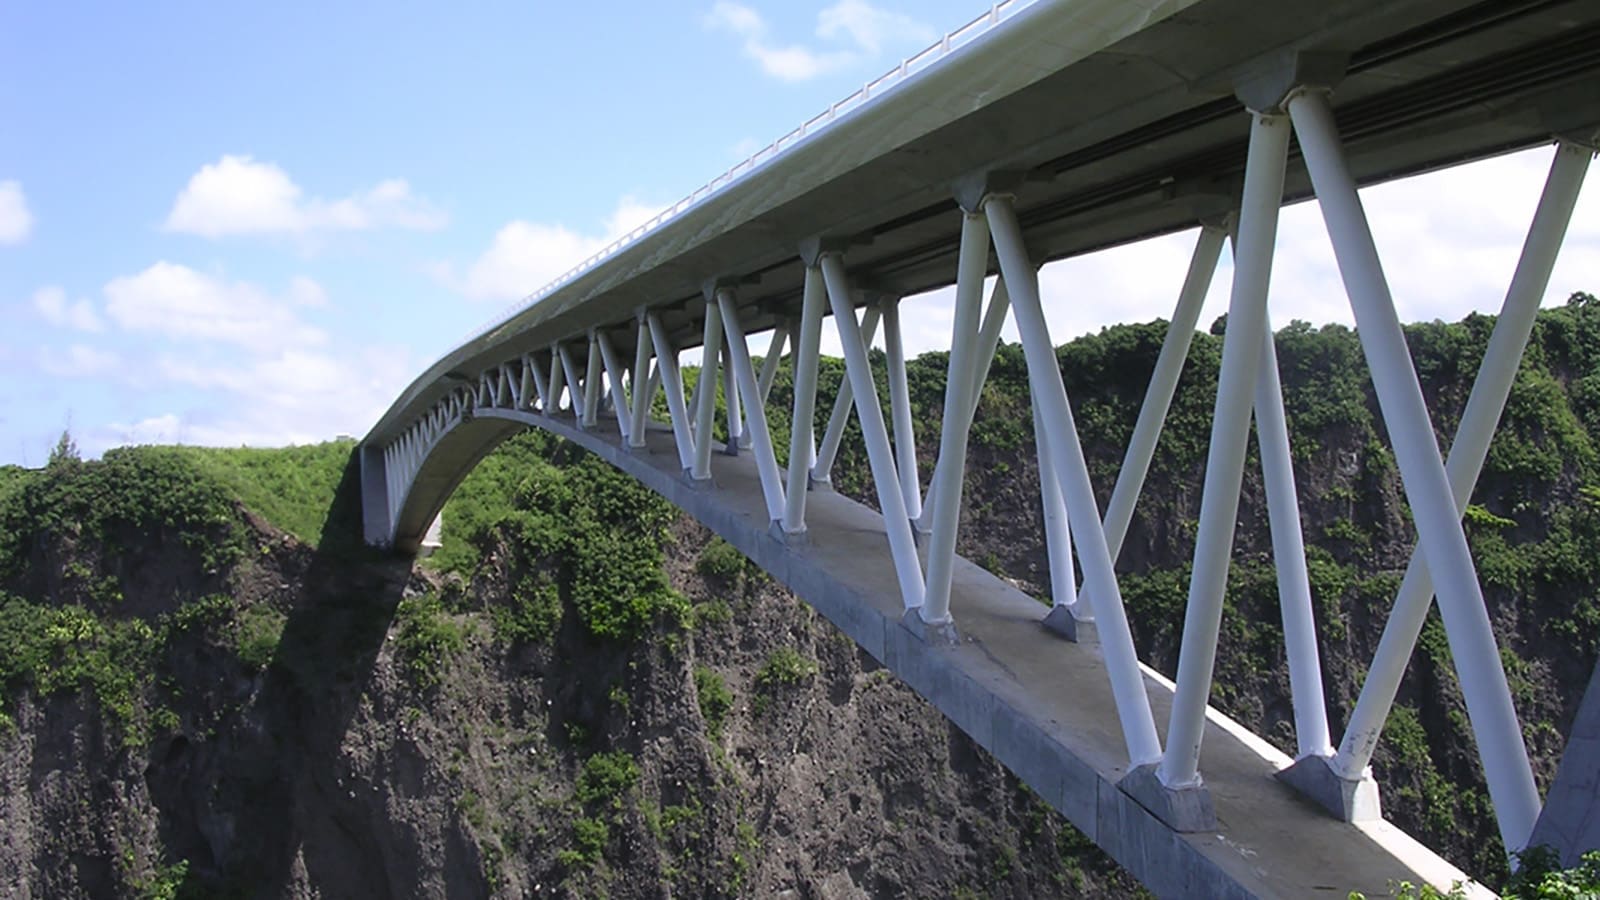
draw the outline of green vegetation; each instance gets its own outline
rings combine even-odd
[[[316,444],[271,449],[178,447],[163,448],[192,463],[196,471],[227,487],[239,501],[277,527],[311,546],[320,545],[346,467],[354,464],[355,440],[346,439]]]
[[[791,648],[783,647],[772,652],[759,670],[755,679],[758,687],[771,689],[778,686],[797,684],[815,675],[819,668],[815,661],[803,656]]]
[[[437,594],[430,594],[402,600],[396,609],[394,632],[397,657],[401,670],[417,689],[430,689],[440,684],[446,662],[465,647],[465,636],[461,626],[444,607]]]
[[[623,797],[639,781],[640,771],[632,756],[622,750],[613,752],[594,754],[586,760],[578,779],[575,796],[586,807],[607,807],[617,810],[621,810]]]
[[[714,741],[720,739],[727,714],[732,707],[734,700],[733,694],[721,676],[713,670],[703,666],[697,666],[694,671],[694,681],[699,708],[706,723],[708,736]]]

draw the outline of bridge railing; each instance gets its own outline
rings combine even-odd
[[[468,334],[458,346],[479,339],[651,232],[799,145],[804,140],[822,132],[845,116],[872,103],[891,89],[926,71],[938,62],[989,33],[999,24],[1039,0],[1005,0],[916,53],[823,111],[726,170],[715,178],[583,260],[544,286],[508,306]]]

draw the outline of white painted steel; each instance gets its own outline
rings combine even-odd
[[[762,404],[766,402],[780,365],[786,342],[791,332],[787,325],[781,323],[772,329],[771,337],[758,380],[759,398]]]
[[[733,374],[731,351],[731,341],[726,334],[726,325],[724,321],[724,341],[721,351],[725,413],[727,421],[728,439],[725,446],[728,453],[733,456],[739,448],[750,446],[744,425],[744,418],[739,380]]]
[[[1274,339],[1269,321],[1264,322],[1254,400],[1256,426],[1290,680],[1298,756],[1329,756],[1332,752],[1298,498]]]
[[[794,368],[794,394],[783,528],[786,533],[795,534],[806,531],[805,508],[814,442],[814,417],[822,322],[827,304],[826,289],[820,269],[809,265],[805,272],[802,313],[797,344],[793,346]]]
[[[695,392],[697,403],[694,415],[694,446],[695,454],[691,472],[693,480],[704,481],[711,479],[710,462],[718,357],[722,339],[721,317],[713,312],[713,302],[708,302],[703,331],[702,364]]]
[[[886,364],[893,429],[893,441],[900,484],[908,516],[912,519],[920,518],[922,512],[920,483],[913,421],[910,406],[905,354],[900,325],[898,297],[885,296],[879,302],[886,352]]]
[[[1512,386],[1593,153],[1588,148],[1565,142],[1557,146],[1543,192],[1452,444],[1445,467],[1458,510],[1466,506]],[[1341,778],[1360,779],[1369,763],[1433,599],[1433,581],[1419,552],[1413,553],[1359,697],[1332,765]]]
[[[1326,94],[1318,89],[1293,93],[1287,104],[1341,272],[1414,519],[1423,558],[1437,586],[1441,612],[1504,844],[1508,852],[1523,850],[1542,806],[1449,479],[1431,427],[1431,421],[1356,187],[1347,166]]]
[[[657,313],[651,312],[647,317],[658,365],[666,395],[670,418],[681,467],[686,472],[691,471],[696,458],[688,411],[686,407],[677,354]]]
[[[581,421],[582,427],[591,428],[597,425],[601,393],[601,361],[594,332],[589,333],[583,389],[583,411]]]
[[[732,372],[729,382],[737,384],[742,394],[749,399],[747,419],[761,486],[767,507],[769,521],[781,521],[785,507],[783,477],[778,466],[744,330],[739,320],[735,293],[727,288],[717,291],[717,302],[723,319]]]
[[[634,377],[628,446],[634,449],[643,449],[646,445],[646,432],[650,404],[654,398],[651,386],[650,362],[653,352],[651,331],[643,315],[638,319],[633,369]],[[644,384],[638,383],[643,372]]]
[[[1265,325],[1266,304],[1290,128],[1287,117],[1255,113],[1252,120],[1237,240],[1233,282],[1198,525],[1198,531],[1166,748],[1157,775],[1164,786],[1179,789],[1200,785],[1198,763],[1243,473],[1253,393]]]
[[[838,254],[824,253],[819,261],[846,360],[847,376],[855,395],[866,401],[856,404],[871,469],[905,607],[909,609],[921,606],[924,600],[924,581],[892,454],[881,409],[876,401],[877,395],[860,326],[855,319],[848,277]]]
[[[1208,225],[1200,229],[1187,273],[1113,490],[1106,508],[1104,530],[1114,559],[1118,557],[1181,374],[1204,300],[1215,272],[1226,235],[1226,228]]]
[[[1132,766],[1153,762],[1160,757],[1161,749],[1098,512],[1089,475],[1041,306],[1036,269],[1028,256],[1010,198],[992,195],[983,205],[1015,314],[1029,373],[1058,474],[1064,476],[1062,486],[1087,581],[1099,601],[1099,638]]]
[[[1003,278],[997,278],[978,338],[978,358],[971,370],[972,381],[969,423],[975,416],[981,397],[981,393],[998,346],[999,338],[1009,310],[1009,300]],[[936,459],[934,475],[923,505],[923,516],[918,525],[919,530],[932,531],[932,510],[936,505],[940,477],[938,471],[940,463]]]
[[[951,620],[950,596],[969,433],[974,405],[971,398],[976,384],[973,375],[979,353],[983,283],[989,250],[988,226],[981,215],[963,213],[956,287],[952,347],[948,361],[946,392],[938,458],[929,492],[931,503],[937,485],[939,506],[933,509],[932,536],[928,549],[925,601],[920,614],[925,623],[943,623]]]
[[[1030,383],[1030,404],[1034,429],[1047,557],[1051,581],[1051,606],[1069,607],[1075,619],[1093,621],[1092,605],[1079,602],[1072,553],[1070,520],[1056,464],[1058,457],[1051,446],[1039,412],[1040,399],[1033,391]]]
[[[582,396],[583,384],[569,348],[566,344],[558,344],[557,349],[566,381],[570,412],[581,424],[582,412]]]
[[[597,331],[596,335],[612,405],[618,428],[624,444],[630,443],[630,404],[625,389],[621,365],[608,333],[604,331]]]
[[[811,473],[812,481],[822,484],[831,484],[831,471],[854,401],[852,381],[847,377],[841,381],[826,431],[814,457]],[[857,330],[862,337],[864,351],[872,342],[879,320],[879,310],[874,306],[868,306],[864,311]]]
[[[550,365],[548,378],[549,386],[549,393],[544,411],[545,415],[555,415],[560,409],[562,397],[565,387],[565,366],[559,352],[559,345],[552,344],[549,351]]]

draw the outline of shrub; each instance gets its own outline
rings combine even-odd
[[[708,735],[714,740],[720,738],[727,713],[732,708],[734,697],[722,677],[716,672],[706,667],[696,666],[694,673],[694,681],[699,707],[707,726]]]

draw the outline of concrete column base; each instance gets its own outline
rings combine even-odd
[[[1217,831],[1219,827],[1209,791],[1202,786],[1174,790],[1162,784],[1156,772],[1157,764],[1151,763],[1134,768],[1118,782],[1118,788],[1173,830],[1182,833]]]
[[[781,520],[773,520],[770,525],[768,531],[769,535],[780,542],[791,547],[802,547],[810,544],[810,539],[807,530],[803,527],[800,531],[789,532],[784,529]]]
[[[833,488],[830,478],[821,478],[808,472],[807,479],[808,490],[819,492],[832,492]]]
[[[1382,819],[1378,786],[1368,770],[1360,780],[1349,780],[1334,772],[1327,756],[1309,755],[1300,758],[1292,765],[1276,774],[1279,779],[1326,809],[1345,822],[1369,821]]]
[[[1069,608],[1065,606],[1054,606],[1042,621],[1043,628],[1048,631],[1070,642],[1077,643],[1079,639],[1078,634],[1078,621],[1071,613]]]
[[[684,481],[693,489],[697,491],[709,491],[714,490],[716,486],[713,478],[709,477],[702,479],[695,478],[691,470],[684,470]]]
[[[934,646],[960,646],[960,636],[953,622],[937,625],[924,622],[920,614],[920,608],[913,608],[906,611],[901,618],[901,624],[925,643]]]

